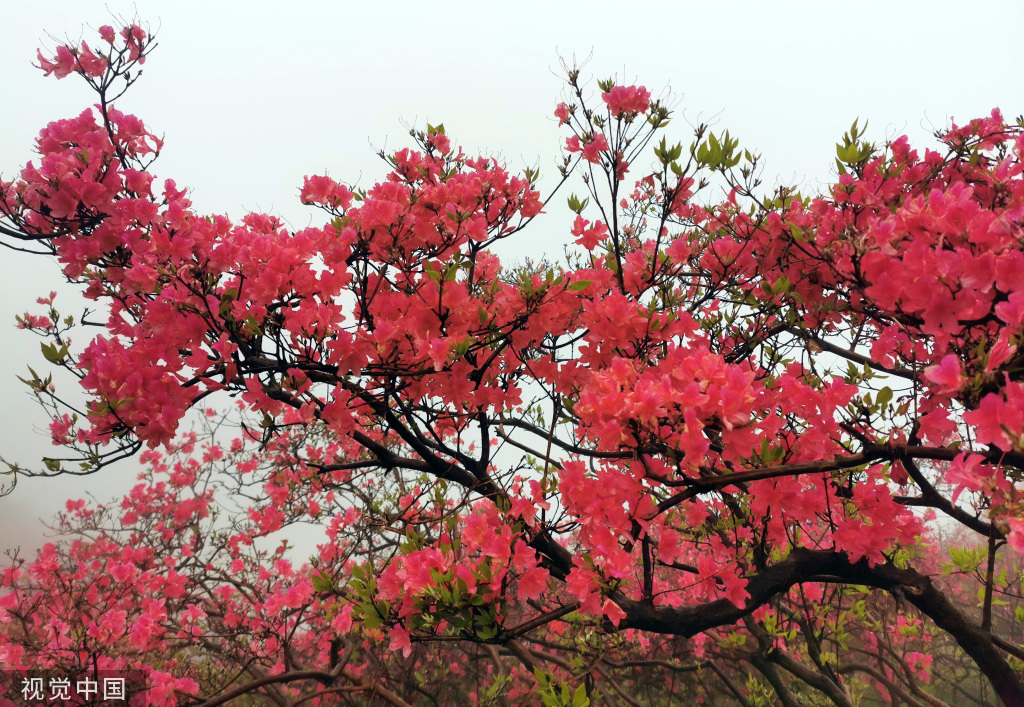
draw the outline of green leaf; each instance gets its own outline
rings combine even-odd
[[[56,344],[51,344],[41,343],[41,349],[46,360],[54,364],[58,365],[62,364],[68,353],[68,347],[64,344],[58,349]]]
[[[569,285],[567,289],[574,291],[581,291],[586,289],[595,282],[594,281],[584,280],[578,280]]]
[[[668,152],[665,138],[663,137],[658,145],[654,149],[654,153],[661,163],[665,164],[669,161],[668,156]]]
[[[771,291],[772,294],[778,294],[787,292],[792,286],[792,284],[788,277],[782,275],[772,284]]]
[[[948,548],[953,564],[959,569],[966,572],[973,572],[978,566],[981,560],[980,556],[970,549],[951,547]]]
[[[581,201],[575,194],[571,194],[567,200],[569,208],[577,214],[580,214],[587,206],[589,202],[589,198],[585,198]]]
[[[452,348],[451,353],[454,359],[458,359],[465,355],[476,342],[475,338],[467,336],[466,338],[456,343]]]
[[[876,400],[876,404],[880,407],[884,409],[893,398],[893,391],[888,387],[884,387],[877,393]]]
[[[363,617],[363,623],[366,628],[372,630],[380,627],[383,622],[382,618],[378,613],[375,606],[371,604],[361,606]]]
[[[318,593],[332,593],[334,590],[334,584],[330,577],[320,570],[319,572],[314,572],[311,577],[313,588]]]
[[[798,226],[791,222],[787,222],[792,237],[796,242],[801,243],[807,242],[808,239],[806,233]]]

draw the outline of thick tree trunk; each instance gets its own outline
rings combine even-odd
[[[858,584],[878,588],[903,597],[953,637],[959,645],[976,663],[1007,707],[1024,706],[1024,683],[1008,664],[990,632],[971,620],[936,587],[929,578],[912,569],[903,569],[887,564],[871,566],[864,559],[853,564],[845,553],[829,550],[796,549],[784,560],[749,578],[747,589],[750,595],[746,604],[739,608],[726,598],[689,607],[656,607],[652,603],[637,601],[618,595],[612,597],[627,615],[620,627],[689,637],[708,629],[735,623],[775,596],[802,582],[824,582]]]

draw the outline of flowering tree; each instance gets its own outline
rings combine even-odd
[[[574,243],[563,261],[503,266],[493,250],[555,204],[538,193],[536,172],[512,175],[492,158],[468,158],[437,125],[413,134],[416,147],[385,155],[390,172],[366,192],[321,176],[306,177],[300,199],[326,213],[324,226],[290,232],[273,216],[251,213],[238,222],[193,212],[187,191],[149,171],[164,143],[113,104],[134,81],[153,44],[144,28],[100,29],[102,52],[82,43],[38,60],[46,74],[82,76],[98,94],[97,106],[44,128],[37,143],[40,158],[0,188],[0,232],[10,248],[57,256],[65,276],[104,306],[104,323],[62,317],[49,296],[19,324],[43,336],[46,360],[76,375],[91,402],[70,410],[46,375],[24,379],[53,417],[52,440],[67,451],[44,462],[47,474],[90,473],[137,453],[150,467],[121,508],[71,504],[60,523],[76,539],[6,571],[1,652],[7,664],[76,670],[148,666],[152,699],[222,703],[246,693],[280,704],[343,699],[351,692],[391,702],[665,703],[684,684],[701,697],[749,704],[856,703],[866,691],[915,705],[995,695],[1008,705],[1023,702],[1015,559],[1024,545],[1024,506],[1016,485],[1024,466],[1024,278],[1024,129],[994,114],[944,132],[939,149],[916,152],[905,137],[875,147],[856,123],[837,146],[838,183],[819,197],[759,188],[760,157],[700,125],[689,147],[662,139],[671,111],[642,88],[602,80],[594,102],[573,69],[555,115],[567,135],[559,185],[578,178],[584,196],[569,195]],[[187,411],[234,398],[243,423],[236,443],[179,436]],[[328,536],[309,565],[296,568],[285,552],[255,549],[290,524],[325,524]],[[104,329],[82,347],[69,334],[82,324]],[[938,663],[980,680],[931,679]],[[941,538],[955,526],[956,545],[947,560]]]

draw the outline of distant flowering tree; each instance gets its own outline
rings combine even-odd
[[[163,145],[140,120],[113,108],[154,45],[144,28],[100,29],[102,51],[80,42],[38,59],[46,74],[82,76],[98,94],[98,105],[41,131],[37,159],[0,188],[0,233],[10,248],[56,256],[66,277],[103,305],[103,323],[61,316],[50,295],[18,324],[43,336],[45,359],[77,376],[90,401],[84,410],[69,409],[47,375],[24,379],[52,416],[52,440],[68,452],[45,461],[45,474],[88,473],[135,454],[148,468],[120,506],[71,503],[57,525],[68,537],[30,561],[15,556],[0,580],[0,662],[13,667],[67,671],[144,669],[151,703],[215,705],[239,698],[286,705],[380,700],[393,704],[671,704],[683,699],[751,705],[891,700],[909,704],[1024,703],[1020,553],[1024,546],[1024,364],[1024,129],[994,113],[941,134],[939,150],[913,151],[904,136],[879,147],[866,142],[856,122],[837,147],[838,182],[819,197],[759,188],[760,157],[700,125],[690,146],[655,140],[671,113],[644,88],[599,81],[595,102],[573,68],[555,116],[567,135],[560,183],[579,177],[585,195],[568,197],[574,242],[563,261],[503,266],[492,247],[524,229],[553,202],[541,198],[533,169],[518,177],[491,158],[469,158],[436,126],[412,133],[416,146],[387,155],[388,175],[366,192],[321,176],[306,177],[300,200],[326,212],[326,225],[290,232],[272,215],[248,214],[239,222],[193,212],[186,190],[149,172]],[[234,398],[238,435],[181,433],[185,413]],[[297,523],[320,523],[327,535],[308,565],[294,566],[280,532]],[[69,333],[82,324],[103,329],[82,347]]]

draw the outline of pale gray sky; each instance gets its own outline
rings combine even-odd
[[[807,192],[829,178],[836,141],[856,117],[870,121],[870,140],[907,132],[921,146],[933,129],[1002,108],[1009,118],[1024,112],[1024,86],[1017,75],[1024,60],[1024,5],[1016,0],[1001,2],[706,2],[639,3],[477,2],[205,1],[38,0],[30,4],[3,0],[4,40],[0,45],[0,173],[9,179],[29,158],[37,131],[51,120],[79,114],[92,100],[83,83],[72,78],[57,82],[31,67],[37,46],[55,47],[51,36],[93,39],[91,29],[111,22],[111,13],[138,16],[157,30],[159,44],[140,82],[119,104],[166,137],[165,151],[152,171],[190,188],[198,210],[239,216],[249,210],[275,212],[298,228],[319,220],[318,214],[297,203],[303,175],[327,171],[335,178],[368,186],[384,173],[374,148],[407,145],[407,126],[441,122],[466,152],[500,153],[513,169],[536,164],[551,177],[562,138],[551,113],[560,96],[559,56],[593,57],[583,72],[643,83],[657,96],[670,85],[680,100],[674,135],[686,143],[689,122],[712,119],[765,157],[766,182],[802,183]],[[41,371],[47,368],[34,337],[14,329],[14,315],[34,307],[35,298],[60,287],[55,263],[2,251],[0,265],[0,453],[29,465],[52,450],[41,430],[46,421],[15,377],[29,364]],[[136,468],[131,461],[90,478],[22,482],[14,495],[0,499],[0,547],[38,543],[41,517],[50,517],[67,499],[91,491],[102,500],[129,487]],[[566,212],[559,197],[549,218],[538,220],[518,246],[517,255],[557,254],[566,240]],[[58,302],[63,312],[80,314],[81,307],[65,288]]]

